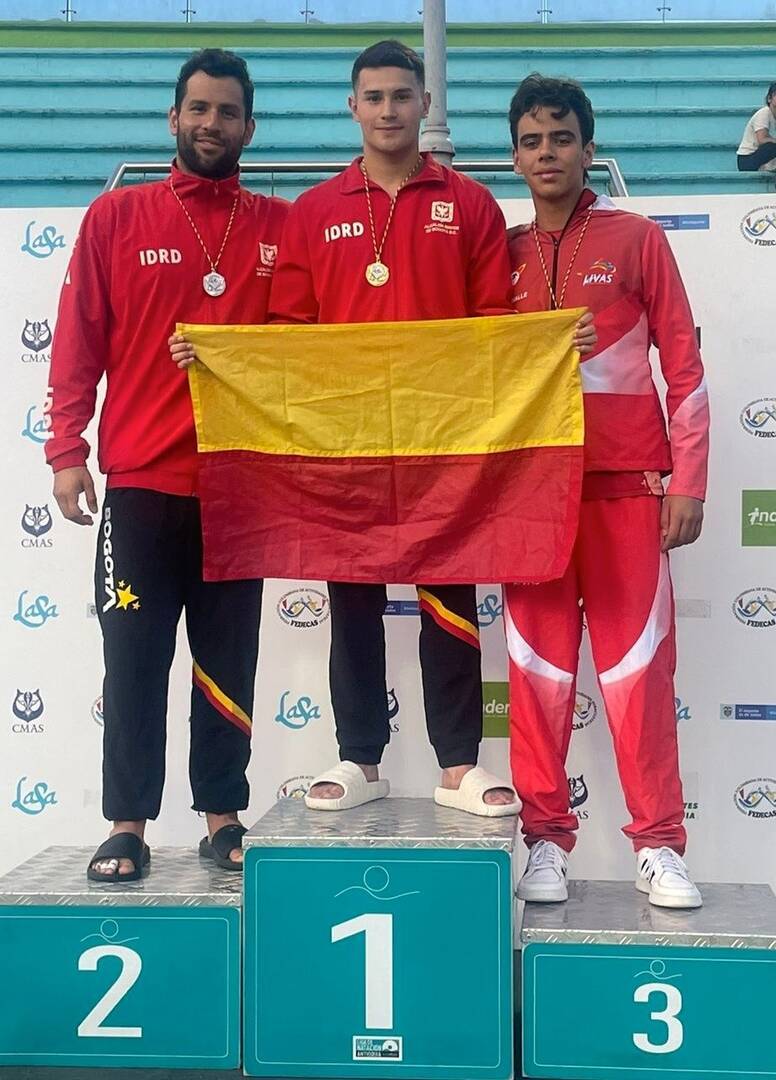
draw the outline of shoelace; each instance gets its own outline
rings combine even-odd
[[[651,878],[656,871],[656,864],[660,864],[661,870],[677,873],[682,877],[687,877],[687,871],[683,860],[671,848],[663,847],[656,851],[650,856],[646,857],[644,861],[644,869]]]
[[[555,869],[562,876],[565,872],[565,862],[561,853],[557,848],[546,841],[538,841],[532,848],[530,856],[530,860],[533,869],[542,869],[548,867]]]

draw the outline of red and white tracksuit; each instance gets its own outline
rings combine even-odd
[[[675,639],[673,599],[667,555],[660,552],[661,475],[672,473],[667,493],[704,499],[708,442],[708,403],[693,319],[679,273],[662,229],[653,221],[618,209],[609,200],[586,190],[563,233],[534,232],[525,225],[510,231],[509,244],[516,311],[542,310],[553,306],[535,242],[538,238],[555,295],[559,296],[591,205],[592,215],[569,272],[563,307],[589,307],[594,313],[599,340],[596,349],[581,364],[585,409],[585,477],[578,535],[570,566],[561,580],[537,586],[506,586],[505,618],[510,670],[511,758],[514,783],[522,801],[523,832],[528,846],[543,838],[571,851],[578,822],[570,810],[565,761],[571,736],[578,656],[584,612],[631,824],[624,829],[636,849],[666,845],[683,854],[686,841],[683,798],[679,771],[674,697]],[[668,434],[649,362],[649,345],[657,345],[667,388]]]

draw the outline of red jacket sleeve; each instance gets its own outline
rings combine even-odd
[[[501,210],[493,197],[486,189],[482,188],[471,225],[472,244],[467,271],[467,282],[468,312],[470,316],[488,316],[514,313],[510,300],[510,274],[505,221]]]
[[[667,385],[668,428],[673,468],[667,492],[705,499],[707,476],[709,418],[708,398],[702,362],[697,342],[694,319],[679,271],[669,244],[660,226],[654,224],[647,232],[642,248],[642,284],[651,340],[658,347],[662,372]]]
[[[90,447],[82,434],[94,414],[97,387],[106,367],[111,315],[109,296],[110,245],[112,230],[110,204],[99,200],[88,211],[83,220],[62,288],[52,349],[50,378],[51,398],[50,419],[52,434],[45,446],[46,457],[55,472],[70,467],[85,465]]]
[[[304,197],[292,205],[285,223],[277,262],[274,273],[269,302],[268,323],[317,323],[319,315],[319,301],[314,289],[308,240],[304,222]]]

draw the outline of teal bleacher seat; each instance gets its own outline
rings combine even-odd
[[[487,48],[461,47],[449,50],[449,122],[459,159],[508,159],[510,146],[506,114],[511,93],[522,77],[534,70],[581,79],[597,114],[597,156],[617,159],[631,194],[682,194],[775,190],[776,174],[738,174],[735,151],[747,119],[763,100],[764,90],[776,73],[776,47],[751,45],[736,47]],[[189,49],[31,49],[0,49],[0,205],[84,205],[97,195],[119,161],[165,161],[173,155],[165,117],[175,76]],[[357,150],[357,129],[346,113],[349,68],[357,48],[243,48],[256,84],[257,135],[246,161],[347,161]],[[316,179],[302,174],[252,180],[254,186],[292,196]],[[500,198],[526,192],[511,176],[488,176],[486,180]]]

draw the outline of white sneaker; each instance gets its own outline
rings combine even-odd
[[[568,856],[564,850],[552,841],[538,840],[530,849],[527,867],[518,884],[516,894],[518,899],[531,902],[562,902],[568,900],[567,877],[567,868]]]
[[[703,902],[700,892],[690,879],[686,866],[682,858],[670,848],[664,846],[657,849],[645,847],[637,851],[637,866],[636,889],[649,895],[649,903],[660,907],[689,909],[701,907]]]

